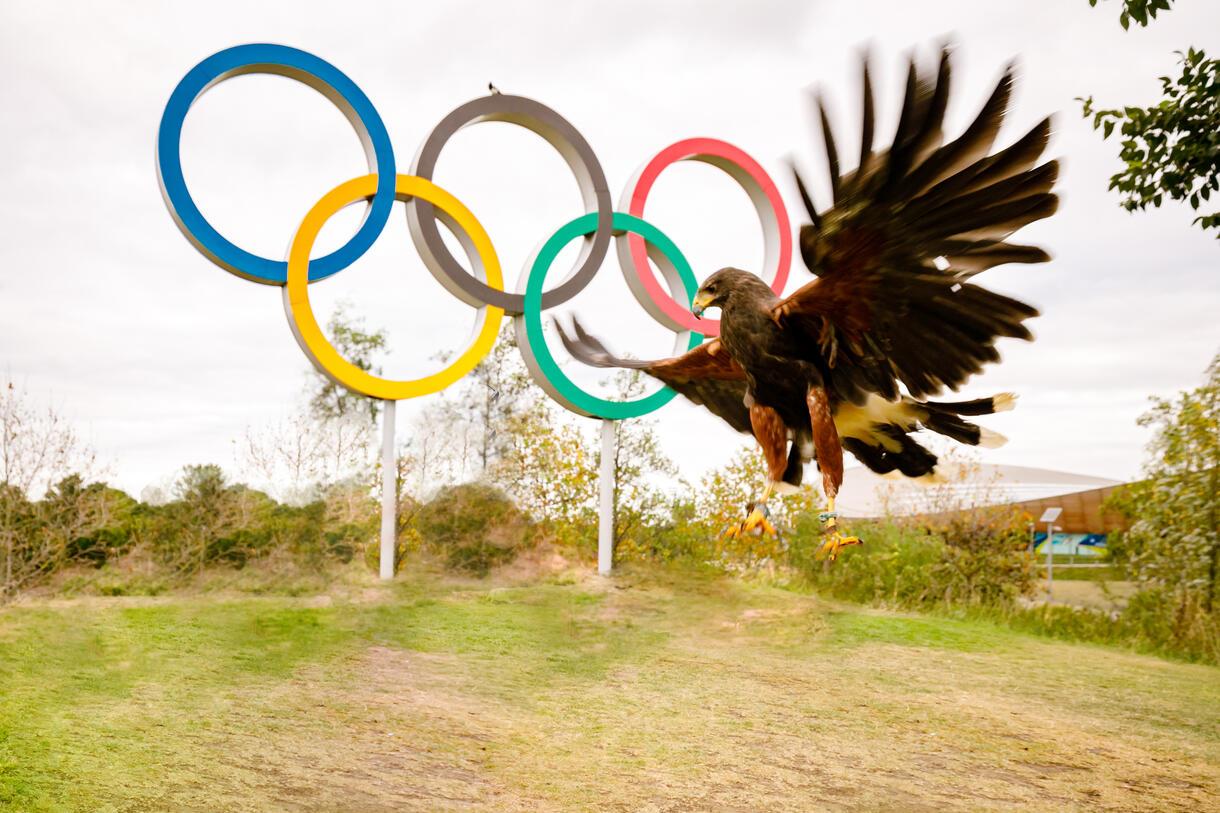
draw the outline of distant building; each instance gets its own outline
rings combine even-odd
[[[924,482],[891,476],[881,477],[861,467],[847,470],[837,508],[846,517],[865,518],[945,514],[974,507],[1009,505],[1024,512],[1036,521],[1048,507],[1059,507],[1063,511],[1054,524],[1057,530],[1052,538],[1053,552],[1085,556],[1103,554],[1107,534],[1125,527],[1124,519],[1118,513],[1101,511],[1103,502],[1124,483],[1110,479],[1022,466],[974,464],[968,466],[949,464],[941,466],[938,481]],[[1034,545],[1041,552],[1046,538],[1046,526],[1035,526],[1033,536]]]

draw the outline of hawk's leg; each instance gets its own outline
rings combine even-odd
[[[747,505],[747,517],[742,521],[734,524],[725,531],[724,536],[737,536],[757,530],[772,535],[776,535],[776,530],[770,521],[766,503],[782,479],[787,463],[788,429],[779,413],[770,407],[757,404],[751,397],[749,411],[753,432],[763,452],[767,463],[768,477],[762,496]]]
[[[745,519],[731,524],[722,534],[722,538],[735,538],[756,531],[773,536],[779,534],[770,520],[770,512],[766,504],[772,489],[769,485],[760,499],[751,501],[746,506],[747,515]]]
[[[828,501],[827,509],[819,517],[824,523],[824,532],[827,536],[817,554],[819,558],[827,557],[834,562],[841,548],[852,545],[861,544],[861,540],[853,536],[844,536],[839,532],[835,507],[837,492],[843,481],[843,451],[826,391],[823,387],[813,386],[807,392],[807,405],[810,416],[817,462],[823,478],[823,489]]]

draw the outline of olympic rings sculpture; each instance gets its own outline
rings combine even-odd
[[[535,381],[564,407],[583,415],[617,420],[649,413],[675,396],[668,387],[632,401],[607,401],[582,390],[563,373],[544,342],[541,312],[569,301],[588,285],[603,263],[613,240],[629,290],[652,317],[675,333],[675,353],[684,352],[719,334],[717,321],[694,319],[689,307],[699,285],[683,254],[666,235],[643,219],[647,195],[665,168],[684,159],[706,162],[723,170],[747,192],[759,215],[764,237],[764,276],[778,295],[787,281],[792,255],[791,223],[775,183],[755,160],[730,143],[708,138],[690,138],[671,145],[646,162],[627,185],[615,211],[600,162],[582,135],[556,111],[530,98],[496,93],[464,103],[445,117],[428,135],[406,174],[399,174],[389,135],[375,107],[355,83],[333,65],[308,52],[280,44],[250,44],[227,48],[205,59],[187,73],[172,92],[160,124],[156,147],[158,178],[167,207],[184,235],[206,258],[227,271],[256,283],[283,286],[286,316],[299,345],[317,369],[342,386],[380,400],[398,400],[438,392],[466,375],[492,350],[504,314],[513,315],[521,351]],[[281,75],[301,82],[327,97],[348,119],[363,143],[370,173],[338,184],[311,208],[292,239],[286,262],[256,255],[230,242],[209,223],[192,198],[183,175],[180,152],[182,127],[189,109],[205,91],[228,78],[253,73]],[[367,251],[386,226],[395,199],[405,202],[409,233],[427,269],[450,293],[477,310],[472,343],[443,370],[418,379],[399,381],[376,377],[345,360],[326,338],[310,305],[308,285],[344,271]],[[442,148],[456,131],[482,121],[510,122],[540,135],[563,157],[577,179],[586,213],[565,224],[544,242],[522,272],[523,293],[507,292],[498,258],[487,232],[466,206],[431,180]],[[336,251],[315,259],[310,254],[323,224],[341,208],[364,201],[368,208],[356,233]],[[544,291],[544,282],[559,251],[578,237],[584,242],[572,270],[559,285]],[[454,257],[440,235],[438,220],[459,240],[472,273]],[[669,290],[661,287],[649,262],[659,268]]]

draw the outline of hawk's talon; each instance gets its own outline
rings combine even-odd
[[[732,524],[721,534],[721,538],[735,538],[758,531],[762,534],[773,536],[779,535],[776,529],[769,519],[770,512],[765,502],[759,501],[747,504],[748,516],[743,520]]]
[[[837,558],[841,549],[848,546],[857,545],[862,545],[863,541],[857,537],[853,536],[845,536],[836,531],[832,531],[816,553],[816,558],[820,560],[828,558],[830,562],[834,562]]]
[[[862,540],[854,536],[845,536],[838,531],[837,526],[838,515],[835,509],[835,501],[834,496],[829,496],[827,509],[819,513],[818,518],[825,526],[826,539],[816,552],[816,559],[821,560],[827,558],[832,562],[836,560],[840,550],[844,547],[863,544]]]

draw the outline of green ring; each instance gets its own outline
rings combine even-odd
[[[559,252],[572,240],[594,232],[597,228],[597,212],[582,216],[566,224],[543,244],[530,269],[525,290],[523,314],[529,348],[539,369],[560,397],[561,404],[576,411],[604,419],[617,420],[642,416],[662,407],[678,394],[666,385],[655,393],[630,401],[610,401],[587,393],[570,380],[556,362],[545,341],[541,316],[542,293],[546,276]],[[676,269],[684,285],[688,304],[693,301],[699,285],[687,260],[673,242],[656,227],[639,218],[616,211],[612,217],[612,228],[617,232],[625,231],[637,234],[659,249]],[[687,350],[692,350],[701,344],[704,336],[691,330]]]

